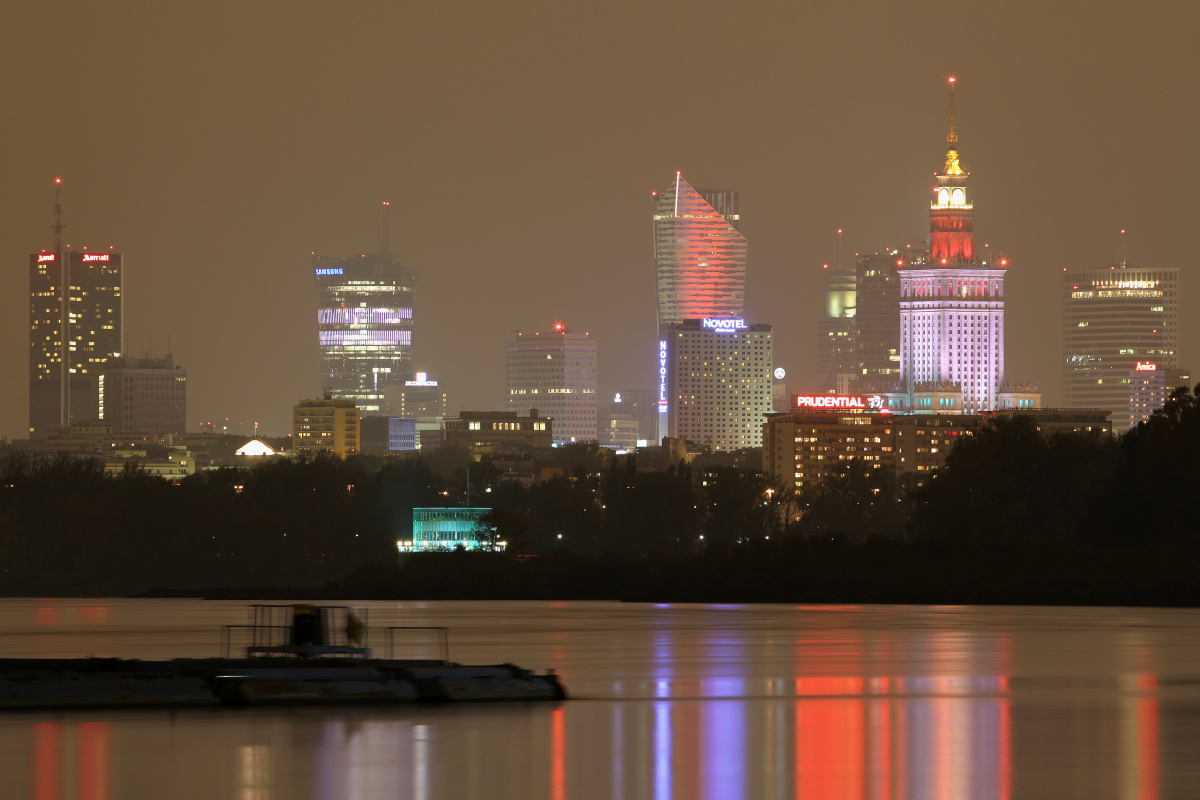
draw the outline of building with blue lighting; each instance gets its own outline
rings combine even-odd
[[[456,508],[413,508],[412,539],[397,541],[397,548],[402,553],[447,551],[462,547],[467,550],[503,550],[506,543],[495,541],[495,529],[484,523],[484,518],[493,509],[476,507]]]

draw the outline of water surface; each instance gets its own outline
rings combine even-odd
[[[449,626],[451,658],[462,663],[508,663],[561,673],[573,699],[561,704],[25,713],[0,715],[0,797],[96,800],[127,798],[236,798],[243,800],[395,798],[572,798],[792,798],[796,800],[950,800],[1000,798],[1193,798],[1200,788],[1200,610],[935,607],[851,607],[438,602],[366,604],[377,650],[387,645],[379,630],[388,625]],[[168,658],[219,654],[221,625],[245,622],[245,604],[186,600],[14,600],[0,600],[0,656]],[[434,637],[411,633],[396,656],[435,656]]]

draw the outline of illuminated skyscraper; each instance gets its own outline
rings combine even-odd
[[[53,426],[89,422],[99,419],[99,371],[108,360],[120,356],[123,312],[122,297],[121,254],[64,250],[62,240],[61,204],[56,190],[53,249],[30,255],[29,315],[30,337],[30,402],[29,429],[31,438],[44,438]],[[56,189],[62,182],[56,178]]]
[[[765,415],[772,412],[772,326],[762,324],[750,324],[741,319],[688,320],[664,326],[660,343],[665,370],[661,377],[662,392],[669,400],[665,436],[682,439],[720,452],[762,446],[762,431]]]
[[[817,319],[817,365],[819,390],[823,392],[833,392],[838,390],[839,377],[857,373],[855,344],[856,284],[855,270],[839,264],[823,264],[821,273],[822,283],[823,314]]]
[[[317,327],[323,366],[322,389],[332,399],[350,400],[365,415],[382,413],[384,405],[384,390],[390,385],[404,380],[412,370],[413,308],[416,272],[395,262],[390,253],[385,253],[346,258],[312,255],[317,292]]]
[[[526,334],[518,331],[505,348],[506,411],[525,415],[532,409],[537,409],[539,417],[553,419],[553,441],[557,444],[597,440],[597,376],[596,343],[589,333],[574,333],[558,322],[551,331]]]
[[[938,177],[930,210],[930,253],[927,262],[897,257],[900,286],[900,371],[903,389],[911,400],[915,390],[956,386],[961,388],[963,414],[996,410],[1004,378],[1004,280],[1007,262],[1003,258],[996,263],[977,259],[973,241],[973,207],[967,194],[968,173],[960,167],[953,99],[954,78],[950,78],[951,106],[945,165]]]
[[[1130,426],[1131,374],[1136,374],[1138,362],[1153,365],[1152,369],[1171,370],[1177,369],[1179,269],[1175,268],[1136,268],[1122,265],[1107,268],[1064,272],[1064,401],[1066,406],[1106,409],[1112,412],[1113,432],[1122,433]]]
[[[677,173],[673,184],[666,192],[656,195],[653,218],[659,326],[694,318],[737,318],[743,315],[747,241],[740,231],[740,197],[738,192],[722,190],[696,190]]]

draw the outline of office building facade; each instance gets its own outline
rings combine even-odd
[[[1191,371],[1177,369],[1171,370],[1165,369],[1153,362],[1144,362],[1138,361],[1130,374],[1129,411],[1128,420],[1124,420],[1122,428],[1128,430],[1149,419],[1155,411],[1162,409],[1173,392],[1177,389],[1188,389],[1191,385]]]
[[[161,358],[113,358],[102,368],[98,380],[98,419],[111,423],[115,433],[140,433],[160,438],[168,434],[181,434],[186,432],[187,386],[187,370],[175,365],[172,355]]]
[[[902,261],[914,265],[927,262],[927,254],[923,248],[889,248],[874,254],[863,254],[856,257],[855,363],[858,384],[865,392],[868,388],[894,384],[900,380],[900,285],[899,266]]]
[[[29,430],[32,438],[44,438],[54,426],[78,424],[99,419],[99,375],[108,361],[120,357],[123,311],[121,254],[110,252],[65,251],[60,248],[30,255],[30,277]]]
[[[688,441],[720,452],[761,446],[763,417],[772,412],[772,326],[763,324],[752,324],[740,319],[695,319],[663,326],[660,342],[662,369],[660,375],[660,397],[666,397],[666,437]]]
[[[528,334],[518,331],[505,347],[506,411],[524,414],[536,408],[542,417],[554,420],[554,443],[559,444],[597,440],[597,355],[595,338],[588,333],[574,333],[559,322],[550,331]]]
[[[314,254],[312,259],[317,295],[317,331],[323,369],[322,390],[330,398],[351,401],[364,414],[384,413],[385,390],[410,375],[412,363],[414,298],[417,275],[413,270],[395,262],[389,253],[378,254],[341,258]]]
[[[1175,268],[1137,268],[1122,265],[1105,268],[1063,272],[1064,318],[1064,400],[1066,405],[1109,409],[1116,432],[1124,432],[1131,425],[1130,409],[1131,387],[1138,363],[1149,363],[1162,370],[1177,370],[1179,270]]]
[[[817,321],[817,366],[819,391],[836,392],[840,376],[844,382],[846,376],[857,375],[856,352],[856,278],[854,269],[838,264],[824,264],[821,272],[823,305],[822,314]]]
[[[417,372],[401,382],[388,387],[384,390],[386,414],[414,419],[415,441],[417,449],[427,446],[435,446],[440,440],[440,434],[448,405],[448,395],[438,381],[430,378],[428,372]],[[422,435],[426,440],[422,444]]]

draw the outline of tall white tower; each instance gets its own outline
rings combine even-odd
[[[973,206],[967,193],[967,174],[959,163],[954,105],[954,78],[950,77],[951,103],[945,167],[938,175],[930,210],[930,256],[910,261],[896,256],[901,285],[901,377],[911,405],[914,393],[958,385],[961,391],[963,414],[996,409],[1004,377],[1004,279],[1008,262],[1002,258],[993,263],[977,259],[973,243]]]

